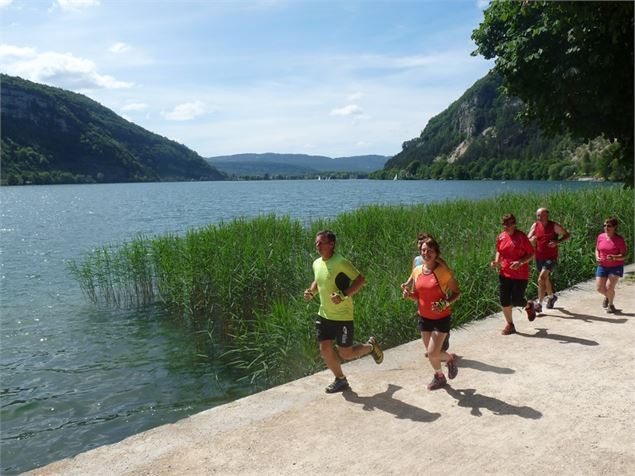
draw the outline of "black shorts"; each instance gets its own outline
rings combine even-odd
[[[327,319],[318,315],[316,317],[316,323],[317,337],[318,341],[331,340],[335,340],[337,345],[341,347],[349,347],[353,345],[354,331],[353,321],[336,321]]]
[[[523,307],[527,304],[524,295],[529,280],[521,280],[508,278],[501,275],[499,275],[499,281],[500,285],[499,288],[500,302],[502,307],[517,306]]]
[[[423,317],[419,316],[418,321],[418,327],[421,332],[431,332],[436,331],[444,333],[449,333],[451,326],[451,315],[441,319],[430,319]]]

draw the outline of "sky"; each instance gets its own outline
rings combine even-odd
[[[493,67],[493,62],[469,54],[476,48],[470,34],[481,23],[487,0],[341,0],[233,0],[0,0],[0,72],[85,94],[126,119],[146,129],[186,145],[204,157],[245,153],[296,153],[335,157],[374,154],[392,156],[400,151],[402,143],[419,135],[431,117],[439,114]]]

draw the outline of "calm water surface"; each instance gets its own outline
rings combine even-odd
[[[607,185],[572,182],[391,181],[333,180],[80,185],[0,188],[0,275],[1,465],[3,474],[22,472],[178,419],[250,393],[251,389],[235,382],[236,377],[205,358],[205,339],[167,319],[161,319],[161,310],[117,311],[100,310],[87,303],[66,269],[67,260],[81,258],[94,248],[107,244],[118,244],[138,234],[153,235],[169,232],[182,233],[188,229],[240,216],[250,217],[265,213],[286,214],[306,222],[370,204],[397,204],[426,203],[458,198],[479,199],[506,192],[545,191]]]

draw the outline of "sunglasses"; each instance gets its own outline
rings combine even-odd
[[[605,225],[604,223],[603,228],[614,228],[614,225],[606,224]]]

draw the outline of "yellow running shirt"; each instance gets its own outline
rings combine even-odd
[[[325,262],[321,257],[317,259],[313,263],[314,278],[317,284],[320,301],[320,305],[318,314],[324,318],[336,321],[348,321],[353,320],[353,302],[352,297],[345,298],[340,304],[334,304],[330,298],[331,294],[338,291],[335,281],[336,276],[341,272],[347,275],[352,282],[359,276],[359,272],[350,261],[335,253]]]

